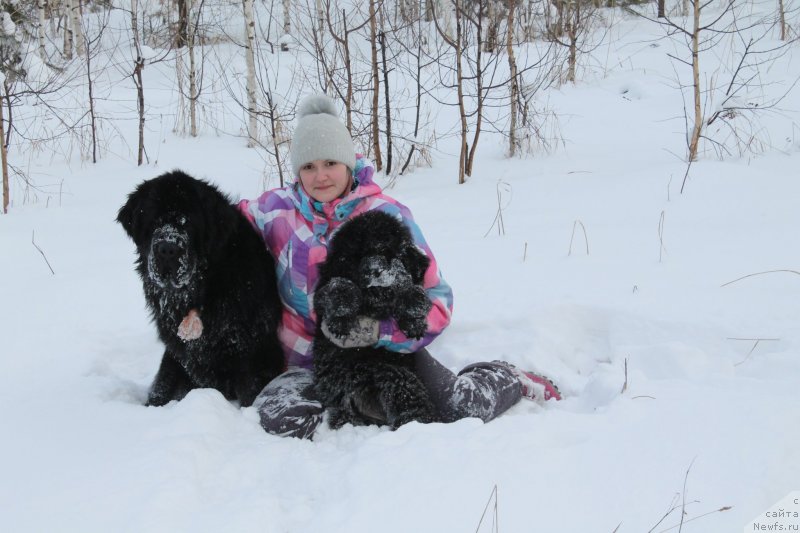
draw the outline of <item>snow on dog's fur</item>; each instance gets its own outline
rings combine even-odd
[[[147,404],[159,406],[183,398],[192,388],[215,388],[230,400],[238,400],[242,406],[249,406],[264,386],[283,369],[283,358],[276,334],[280,311],[273,261],[256,231],[221,192],[210,184],[175,171],[144,182],[135,189],[119,211],[117,220],[136,244],[138,253],[137,270],[142,280],[145,298],[165,348],[160,367],[150,389]]]

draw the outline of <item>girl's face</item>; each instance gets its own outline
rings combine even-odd
[[[317,201],[325,203],[342,196],[349,187],[351,182],[351,174],[347,166],[343,163],[331,160],[315,160],[305,164],[300,168],[299,175],[302,187],[310,197]]]

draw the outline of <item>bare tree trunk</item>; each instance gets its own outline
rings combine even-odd
[[[190,128],[190,135],[195,138],[198,134],[197,127],[197,101],[199,96],[197,93],[197,76],[195,56],[195,40],[197,28],[195,23],[194,27],[189,28],[188,50],[189,54],[189,96]],[[189,20],[191,20],[191,0],[185,0]]]
[[[184,81],[184,53],[183,49],[175,49],[175,59],[178,103],[176,126],[176,131],[182,134],[186,134],[186,103]]]
[[[254,52],[255,42],[255,23],[253,13],[253,0],[243,0],[245,22],[246,44],[245,52],[246,56],[247,74],[246,88],[248,104],[248,147],[253,147],[257,145],[258,134],[257,127],[256,73],[255,70],[255,56]],[[286,7],[286,1],[283,6]]]
[[[496,6],[494,0],[489,0],[487,3],[486,14],[486,18],[488,22],[486,30],[486,39],[484,42],[484,52],[494,52],[498,46],[498,33],[499,23]]]
[[[280,146],[283,142],[278,140],[278,133],[283,129],[277,118],[277,107],[274,102],[271,89],[266,90],[267,111],[270,124],[270,129],[275,158],[279,176],[279,186],[284,187],[284,180],[281,157],[280,154]]]
[[[71,24],[74,35],[76,52],[78,56],[83,57],[85,54],[85,41],[83,35],[81,8],[81,0],[71,0],[71,8],[68,14],[71,20]]]
[[[63,52],[65,59],[69,60],[73,59],[73,44],[74,40],[73,29],[71,23],[72,4],[73,0],[64,0],[64,8],[66,15],[64,18],[64,41]]]
[[[46,19],[46,12],[47,0],[38,0],[38,38],[39,54],[42,60],[46,62],[47,58],[45,43],[46,43],[46,33],[45,29]]]
[[[480,41],[480,37],[482,34],[484,17],[482,11],[479,11],[477,18],[476,33],[479,40],[476,47],[476,52],[475,75],[477,86],[477,92],[476,97],[477,103],[475,131],[473,137],[473,141],[469,151],[469,154],[465,170],[466,176],[471,176],[475,154],[481,132],[483,115],[482,115],[485,96],[483,86],[483,77],[484,75],[482,61],[482,47]]]
[[[778,0],[779,14],[780,32],[781,30],[780,39],[783,41],[785,41],[787,37],[787,33],[786,28],[787,28],[786,21],[786,14],[784,0]]]
[[[0,98],[0,164],[2,167],[2,178],[3,200],[3,213],[8,214],[8,206],[10,202],[10,197],[9,176],[8,167],[7,152],[4,129],[2,126],[4,119],[2,99],[7,99],[7,95],[2,95]]]
[[[351,32],[358,31],[362,28],[370,21],[369,17],[356,27],[349,29],[347,24],[348,20],[346,10],[342,8],[342,24],[343,28],[341,36],[334,31],[331,19],[330,12],[326,10],[326,22],[330,33],[333,38],[341,47],[341,52],[344,58],[346,77],[346,92],[343,98],[345,106],[346,116],[346,124],[348,131],[352,134],[353,129],[352,116],[353,86],[353,79],[351,54],[349,38]]]
[[[87,41],[86,52],[86,63],[87,79],[89,103],[89,110],[92,144],[92,161],[95,165],[97,162],[97,128],[93,88],[93,82],[91,66],[91,50]]]
[[[381,17],[381,24],[380,41],[382,57],[382,64],[384,83],[384,95],[386,119],[386,146],[387,158],[385,174],[388,175],[391,173],[392,165],[392,130],[391,109],[388,72],[386,53],[386,42],[385,33],[383,30],[383,17]]]
[[[666,17],[665,10],[665,0],[657,0],[657,18],[664,18]]]
[[[290,9],[290,0],[283,0],[283,31],[284,39],[281,44],[281,51],[285,52],[289,50],[288,44],[285,39],[289,36],[291,32]]]
[[[372,111],[371,115],[372,137],[372,142],[374,154],[374,159],[376,171],[382,171],[383,165],[380,145],[379,114],[379,105],[380,83],[378,63],[377,44],[377,20],[375,8],[375,0],[369,0],[370,32],[371,61],[372,73]]]
[[[698,147],[703,125],[701,102],[699,57],[700,11],[701,13],[700,0],[692,0],[693,8],[692,56],[693,85],[694,103],[694,124],[689,144],[688,162],[697,161]]]
[[[463,86],[464,81],[462,59],[462,20],[460,0],[456,0],[455,4],[456,36],[455,45],[456,63],[457,89],[459,110],[461,125],[461,143],[459,159],[459,184],[465,183],[466,165],[468,154],[468,146],[467,142],[468,126],[465,106]],[[480,50],[480,45],[477,49]]]
[[[138,31],[138,0],[131,0],[131,26],[136,57],[134,61],[134,69],[132,75],[133,80],[137,90],[137,108],[139,121],[137,165],[140,166],[144,163],[144,130],[145,116],[143,84],[142,74],[145,64],[142,54]]]
[[[434,8],[433,3],[437,0],[425,0],[425,22],[432,22],[434,15]]]
[[[509,139],[509,157],[514,157],[516,154],[517,142],[517,117],[518,113],[517,106],[517,101],[519,92],[517,68],[513,46],[513,35],[515,4],[515,0],[507,0],[507,7],[508,11],[507,24],[506,46],[509,65],[510,81],[510,116]]]
[[[565,17],[566,21],[565,29],[569,42],[568,68],[567,81],[574,83],[576,78],[577,48],[577,44],[580,30],[580,26],[582,22],[581,17],[581,4],[580,0],[568,0],[566,7],[566,13]]]
[[[187,46],[189,38],[189,8],[188,4],[191,0],[176,0],[178,13],[178,26],[175,38],[175,48],[181,48]]]
[[[421,113],[422,85],[422,39],[417,39],[417,52],[416,57],[417,61],[416,76],[415,76],[417,88],[415,112],[414,141],[404,164],[399,173],[403,175],[410,163],[416,147],[416,141],[419,134],[420,117]],[[421,24],[417,26],[420,28]]]
[[[326,13],[325,0],[316,0],[316,8],[317,12],[318,26],[321,32],[324,27],[325,27]]]

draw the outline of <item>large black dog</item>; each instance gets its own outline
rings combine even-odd
[[[242,406],[249,406],[264,386],[283,369],[283,356],[276,334],[281,305],[277,292],[274,263],[257,232],[226,196],[211,185],[176,170],[144,182],[133,191],[118,213],[117,220],[136,244],[138,252],[137,269],[143,283],[144,294],[165,349],[158,372],[149,392],[147,405],[159,406],[182,398],[193,388],[216,388],[229,400],[238,400]]]
[[[314,370],[315,388],[322,403],[329,409],[329,425],[335,429],[349,422],[355,425],[379,424],[396,428],[409,421],[431,422],[436,419],[434,406],[423,384],[414,371],[413,356],[373,347],[342,348],[330,341],[322,331],[322,323],[334,336],[345,337],[357,325],[359,315],[380,320],[394,318],[403,332],[410,338],[421,338],[426,330],[426,316],[432,305],[422,286],[423,277],[430,260],[415,246],[407,226],[389,214],[378,211],[369,211],[352,219],[341,226],[333,236],[325,262],[320,265],[320,275],[314,299],[317,327],[314,342]]]

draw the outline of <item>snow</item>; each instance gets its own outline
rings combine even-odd
[[[263,175],[263,155],[209,125],[196,140],[172,135],[168,111],[177,99],[169,65],[148,65],[144,70],[152,116],[147,134],[150,165],[135,166],[135,120],[116,123],[127,144],[112,138],[96,166],[77,158],[65,162],[41,149],[22,151],[40,189],[25,196],[23,183],[14,182],[9,216],[0,216],[0,417],[6,430],[0,442],[0,531],[386,532],[475,530],[496,486],[497,515],[491,506],[479,530],[489,531],[495,518],[501,531],[649,531],[676,505],[655,531],[677,526],[685,502],[684,532],[736,532],[800,486],[800,274],[800,225],[797,127],[800,92],[791,92],[765,124],[772,146],[762,155],[715,159],[711,151],[693,166],[683,194],[679,193],[685,172],[682,100],[675,87],[666,44],[649,46],[658,33],[641,20],[625,19],[594,53],[583,79],[542,96],[559,118],[564,147],[547,155],[507,160],[501,138],[487,133],[481,139],[472,178],[458,186],[456,139],[441,138],[432,152],[433,166],[399,178],[388,192],[411,208],[456,296],[452,326],[430,347],[433,354],[454,371],[474,361],[500,359],[553,378],[566,398],[561,403],[522,402],[488,425],[472,418],[451,424],[409,424],[394,432],[374,427],[322,429],[312,442],[266,435],[253,408],[240,409],[213,390],[193,390],[184,400],[161,407],[142,407],[162,353],[134,268],[135,248],[114,219],[129,192],[142,180],[176,168],[213,182],[230,195],[253,198],[278,178]],[[800,75],[798,59],[789,56],[766,76],[777,83]],[[113,87],[113,94],[135,110],[133,86],[127,80]],[[208,120],[228,128],[240,115],[209,109]],[[498,182],[502,182],[504,235],[493,224],[498,208]],[[453,125],[452,108],[432,113],[437,123]]]

